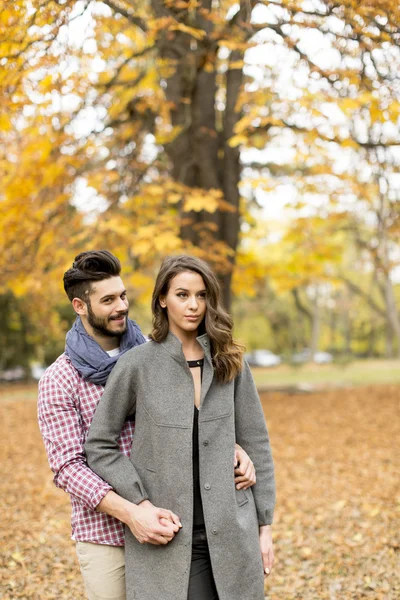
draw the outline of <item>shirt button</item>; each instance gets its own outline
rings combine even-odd
[[[217,535],[218,532],[217,529],[212,529],[212,534]]]
[[[209,445],[209,441],[208,440],[204,440],[203,443],[204,446],[208,446]]]
[[[211,489],[211,485],[208,483],[207,482],[204,486],[204,487],[206,490],[210,490]]]
[[[206,341],[204,341],[204,345],[207,346],[208,344],[208,342]]]

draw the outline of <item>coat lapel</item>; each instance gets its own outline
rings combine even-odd
[[[205,358],[202,382],[200,407],[201,406],[209,390],[213,380],[214,372],[211,355],[210,341],[207,334],[204,334],[196,338],[203,349]],[[175,360],[187,368],[187,363],[182,350],[182,343],[175,335],[169,332],[166,339],[161,344]]]
[[[205,398],[209,390],[213,380],[214,374],[214,370],[211,357],[210,341],[207,334],[203,334],[202,336],[197,337],[197,340],[202,347],[204,352],[204,358],[205,356],[204,365],[202,382],[201,391],[201,402],[200,406],[202,406]]]

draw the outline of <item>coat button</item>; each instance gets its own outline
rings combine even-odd
[[[209,441],[208,440],[204,440],[203,443],[204,446],[208,446],[209,445]]]
[[[213,528],[215,529],[212,529],[212,534],[217,535],[218,532],[217,529]]]
[[[208,483],[207,482],[204,486],[204,487],[206,490],[210,490],[211,489],[211,485]]]

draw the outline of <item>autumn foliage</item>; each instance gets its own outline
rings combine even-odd
[[[294,306],[315,329],[316,313],[327,308],[321,299],[329,285],[329,302],[338,308],[349,301],[355,314],[363,313],[363,324],[357,323],[363,352],[376,351],[375,339],[383,339],[378,352],[400,353],[400,322],[393,276],[399,265],[399,128],[400,100],[397,82],[400,60],[399,6],[397,0],[340,1],[249,0],[238,3],[231,0],[127,0],[81,1],[19,0],[4,3],[0,16],[0,292],[10,292],[31,304],[35,319],[46,325],[34,333],[44,343],[61,338],[67,324],[52,311],[62,301],[61,276],[75,254],[85,248],[107,247],[121,257],[134,302],[143,307],[148,300],[155,272],[162,256],[183,250],[207,258],[219,273],[228,307],[234,298],[255,297],[266,284],[278,296],[294,293]],[[286,219],[279,227],[265,216],[265,206],[286,203]],[[379,322],[377,328],[364,331],[372,317]]]

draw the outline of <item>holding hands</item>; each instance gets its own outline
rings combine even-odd
[[[132,505],[131,513],[131,517],[126,523],[135,537],[141,544],[146,543],[157,545],[166,545],[171,541],[182,526],[179,517],[169,510],[154,506],[148,499],[137,505]]]

